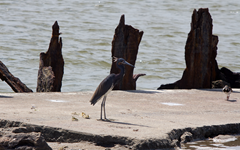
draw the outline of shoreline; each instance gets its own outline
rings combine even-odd
[[[153,138],[138,140],[140,139],[135,139],[127,137],[107,135],[99,135],[91,134],[84,132],[79,132],[72,130],[68,130],[61,128],[57,128],[46,126],[37,125],[14,121],[0,119],[0,129],[13,128],[24,128],[26,129],[25,133],[36,132],[40,132],[45,139],[47,143],[53,143],[55,142],[59,144],[64,143],[65,146],[68,143],[74,144],[72,143],[90,142],[87,144],[94,144],[95,146],[108,147],[114,147],[114,145],[120,145],[126,148],[137,149],[144,149],[167,148],[175,148],[180,146],[181,141],[181,137],[184,133],[189,132],[192,134],[192,141],[200,140],[204,140],[210,137],[212,138],[219,135],[231,135],[240,133],[240,123],[228,124],[205,126],[193,128],[190,127],[182,129],[174,129],[167,133],[168,137],[157,139],[159,138],[151,139]],[[53,132],[56,136],[53,136]]]
[[[88,102],[94,92],[51,93],[0,93],[0,129],[4,129],[14,127],[20,127],[25,128],[29,132],[40,132],[47,142],[58,142],[53,146],[70,143],[75,144],[82,141],[89,142],[84,145],[101,146],[97,148],[108,147],[115,148],[119,147],[129,149],[138,149],[173,148],[181,144],[182,136],[189,132],[192,140],[200,140],[222,134],[235,134],[240,133],[240,112],[239,108],[240,104],[240,89],[234,89],[230,99],[235,101],[226,101],[224,93],[219,89],[203,89],[199,90],[194,89],[190,90],[169,90],[147,91],[113,91],[108,95],[106,105],[107,116],[112,122],[98,121],[99,117],[101,101],[92,107]],[[81,112],[88,114],[91,119],[85,119],[81,116]],[[72,121],[72,116],[77,117],[78,121]]]

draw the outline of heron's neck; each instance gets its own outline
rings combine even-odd
[[[125,74],[125,70],[124,65],[120,65],[116,66],[120,69],[120,72],[119,74],[122,78]]]

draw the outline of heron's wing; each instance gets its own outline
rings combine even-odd
[[[98,101],[103,96],[112,89],[114,84],[115,74],[111,74],[107,76],[99,85],[95,91],[90,101],[92,105],[95,105]]]

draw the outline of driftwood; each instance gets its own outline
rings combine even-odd
[[[21,82],[19,78],[14,77],[9,71],[7,67],[0,61],[0,76],[1,80],[6,82],[12,89],[15,92],[33,92],[32,90],[28,88],[25,84]]]
[[[217,36],[212,35],[212,19],[210,14],[207,8],[205,9],[199,9],[198,11],[194,10],[192,16],[192,20],[190,33],[189,33],[185,48],[185,55],[186,69],[184,70],[182,78],[174,83],[165,85],[161,85],[158,89],[173,89],[171,88],[180,89],[203,88],[212,88],[212,81],[216,80],[219,71],[216,59],[218,38]]]
[[[45,53],[41,53],[40,55],[40,59],[38,75],[37,87],[36,91],[39,92],[59,92],[61,91],[63,72],[64,74],[64,61],[62,55],[62,41],[61,36],[59,40],[59,36],[62,33],[59,33],[59,27],[57,21],[56,21],[52,27],[52,37],[50,42],[48,51]]]
[[[143,31],[138,32],[140,30],[136,29],[129,25],[125,25],[125,19],[123,14],[120,19],[120,20],[119,24],[115,30],[115,32],[112,43],[112,57],[114,56],[119,58],[123,58],[128,62],[134,66],[137,58],[138,48],[141,41],[143,35]],[[141,74],[133,75],[133,72],[134,68],[129,66],[125,66],[125,75],[121,81],[114,87],[114,90],[136,90],[136,82],[138,78],[139,77],[144,75],[146,74]],[[116,66],[116,64],[113,60],[110,73],[119,73],[120,71]]]

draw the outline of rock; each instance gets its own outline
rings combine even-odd
[[[15,92],[33,92],[32,90],[27,87],[24,83],[22,83],[20,79],[15,77],[11,74],[6,66],[0,61],[0,76],[1,80],[6,82],[12,89]]]
[[[120,20],[119,24],[115,30],[115,32],[112,43],[112,56],[118,57],[119,58],[123,58],[128,62],[133,65],[135,65],[135,62],[137,58],[138,48],[142,38],[143,32],[136,29],[129,25],[125,25],[125,19],[123,14],[120,19]],[[114,90],[136,90],[136,80],[141,76],[146,75],[144,74],[133,75],[133,72],[134,68],[129,66],[125,66],[125,75],[122,80],[122,81],[117,84],[114,88]],[[119,73],[120,71],[116,66],[116,64],[113,60],[110,73]]]
[[[177,85],[178,81],[173,83],[167,84],[162,84],[159,88],[158,86],[157,90],[164,89],[178,89]]]
[[[217,136],[221,134],[223,135],[230,134],[228,135],[240,133],[240,123],[223,124],[217,125],[197,127],[192,128],[190,127],[179,129],[174,129],[169,132],[166,136],[157,138],[150,138],[142,139],[119,136],[99,134],[92,134],[59,128],[52,127],[40,125],[36,125],[20,122],[0,119],[0,137],[7,135],[23,133],[32,133],[41,132],[41,136],[43,136],[47,142],[75,143],[85,141],[91,142],[101,146],[106,145],[115,145],[117,144],[124,145],[130,149],[173,149],[180,144],[180,139],[183,143],[183,141],[189,141],[186,139],[203,140],[210,137],[211,138]],[[224,139],[229,139],[228,137]]]
[[[22,127],[18,127],[16,128],[11,128],[12,133],[27,133],[32,132],[27,129],[28,128]]]
[[[186,68],[184,71],[181,79],[173,84],[162,85],[157,89],[170,88],[187,89],[198,88],[196,89],[203,88],[211,88],[212,81],[216,80],[216,78],[218,71],[217,63],[216,59],[218,38],[217,36],[212,35],[212,19],[210,14],[207,8],[205,9],[200,8],[198,11],[194,10],[192,16],[191,29],[189,33],[185,48],[185,56]]]
[[[61,91],[63,72],[64,74],[64,61],[62,55],[62,41],[61,37],[59,40],[59,35],[62,33],[59,33],[59,27],[57,21],[56,21],[52,27],[52,37],[50,42],[48,51],[45,53],[41,53],[40,56],[40,60],[38,74],[37,88],[36,91],[39,92],[59,92]]]
[[[234,86],[231,87],[235,88],[240,88],[240,79],[239,79],[235,81]]]
[[[0,150],[5,150],[5,149],[1,144],[0,146]]]
[[[212,139],[214,143],[215,142],[220,143],[224,143],[234,141],[238,139],[234,136],[230,135],[219,135],[217,136]]]
[[[222,88],[226,85],[230,86],[231,85],[227,82],[222,80],[215,80],[217,81],[213,81],[212,84],[212,88]]]
[[[171,141],[173,142],[170,144],[174,146],[172,147],[180,147],[181,146],[179,140],[175,139]]]
[[[190,142],[193,140],[193,136],[192,133],[188,132],[184,132],[184,133],[181,137],[181,143],[185,143]]]
[[[227,68],[226,67],[222,67],[220,70],[220,73],[218,77],[219,80],[222,80],[228,83],[229,83],[232,88],[240,88],[240,73],[237,73],[233,72]]]
[[[42,137],[40,132],[35,132],[25,133],[26,131],[27,130],[22,128],[16,129],[17,128],[12,128],[10,129],[5,129],[5,132],[2,131],[0,134],[0,145],[6,149],[26,150],[28,149],[31,150],[33,149],[38,150],[51,150],[51,149],[48,145],[43,137]],[[18,132],[19,133],[16,133],[10,132],[14,130]],[[24,131],[24,133],[20,133],[20,131]]]

